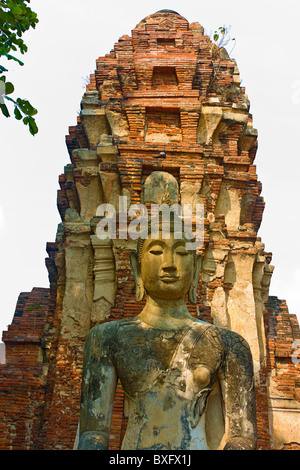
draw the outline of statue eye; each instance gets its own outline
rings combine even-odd
[[[185,256],[190,254],[189,253],[186,249],[182,248],[180,248],[176,250],[175,253],[181,256]]]
[[[163,253],[164,252],[160,249],[152,249],[151,248],[150,253],[156,256],[162,255]]]

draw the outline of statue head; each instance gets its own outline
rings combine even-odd
[[[195,250],[187,250],[187,244],[191,242],[191,237],[186,235],[183,229],[180,233],[176,233],[176,227],[178,228],[175,223],[176,215],[172,216],[168,227],[169,230],[164,230],[162,221],[159,219],[159,228],[156,232],[155,236],[152,236],[149,223],[149,236],[139,238],[136,252],[132,252],[130,258],[136,285],[136,300],[139,301],[143,299],[145,293],[152,298],[166,301],[185,299],[187,293],[190,302],[196,305],[197,301],[196,293],[202,262],[202,256],[196,254]]]

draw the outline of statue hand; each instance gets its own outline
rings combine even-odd
[[[80,437],[78,446],[78,450],[107,450],[108,448],[109,440],[107,434],[102,432],[94,431],[90,431],[88,432],[84,432]]]
[[[232,437],[226,444],[223,449],[224,450],[255,450],[255,446],[253,442],[249,439],[242,437]]]

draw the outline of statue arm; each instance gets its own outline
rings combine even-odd
[[[252,356],[247,342],[238,334],[231,332],[226,338],[226,349],[224,365],[220,375],[220,379],[224,403],[225,423],[225,434],[222,442],[225,443],[224,450],[255,450],[257,437],[256,420],[256,409],[254,380]]]
[[[88,334],[85,346],[82,381],[82,390],[80,414],[80,429],[78,450],[104,450],[108,449],[113,404],[117,380],[116,372],[110,357],[105,331],[105,325],[94,327]]]

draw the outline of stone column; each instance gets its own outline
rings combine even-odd
[[[90,228],[89,224],[81,223],[78,221],[65,223],[65,231],[70,234],[66,237],[65,248],[65,291],[62,314],[62,335],[68,337],[85,339],[90,327],[90,318],[92,303],[93,282],[92,275],[93,256],[90,238]]]
[[[255,306],[258,337],[259,344],[260,350],[260,362],[263,363],[265,359],[266,355],[266,343],[263,314],[264,310],[263,292],[263,288],[262,284],[266,262],[265,258],[262,254],[264,248],[264,244],[258,241],[256,244],[259,250],[259,252],[255,260],[253,270],[253,285]]]
[[[229,249],[216,249],[211,251],[212,256],[213,260],[212,261],[215,265],[216,270],[214,276],[211,278],[220,279],[220,284],[214,290],[212,295],[211,306],[211,313],[214,320],[214,324],[225,328],[229,328],[230,321],[228,315],[226,301],[227,296],[223,285],[224,283],[224,276],[226,261],[228,254]]]
[[[230,321],[230,329],[238,333],[245,338],[251,348],[253,359],[255,372],[258,372],[260,367],[260,350],[256,319],[256,313],[254,296],[252,275],[254,263],[257,255],[257,248],[240,249],[233,249],[230,253],[225,273],[225,282],[233,285],[232,289],[228,292],[227,309]]]
[[[94,274],[94,283],[93,302],[91,314],[91,319],[92,325],[98,324],[109,316],[111,306],[114,305],[116,288],[116,276],[114,258],[110,240],[100,240],[97,235],[91,235],[91,240],[94,251],[94,266],[93,270]]]

